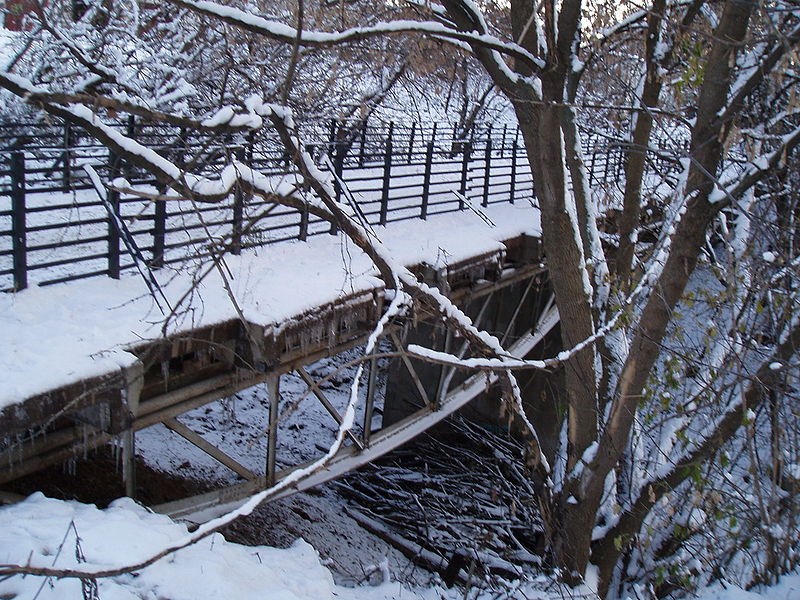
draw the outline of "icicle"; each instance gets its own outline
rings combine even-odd
[[[121,441],[120,437],[116,437],[111,444],[112,448],[112,458],[114,462],[115,468],[115,472],[117,475],[120,471],[121,460],[120,459],[120,449]]]
[[[87,457],[87,449],[89,441],[89,433],[87,425],[82,425],[81,429],[82,437],[82,443],[83,459],[85,460]]]

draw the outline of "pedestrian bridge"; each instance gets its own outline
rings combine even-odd
[[[4,214],[12,220],[9,270],[17,291],[0,295],[0,324],[5,342],[0,351],[4,382],[0,389],[0,485],[107,444],[120,448],[127,494],[136,496],[135,462],[137,433],[160,423],[229,469],[240,481],[204,495],[179,499],[154,509],[176,516],[204,520],[226,505],[271,486],[305,466],[280,456],[278,441],[284,406],[280,378],[294,372],[328,413],[333,429],[343,422],[342,410],[308,371],[307,365],[363,344],[387,306],[387,291],[367,257],[340,234],[308,236],[309,220],[285,214],[283,221],[300,226],[299,234],[261,248],[247,226],[248,200],[232,198],[233,206],[213,207],[217,220],[192,209],[190,201],[172,198],[168,211],[213,239],[221,225],[232,226],[217,213],[231,210],[234,244],[231,253],[195,252],[165,261],[169,229],[158,224],[159,202],[140,206],[138,220],[123,209],[124,199],[98,203],[87,198],[93,191],[34,191],[18,181],[10,187],[11,209]],[[393,220],[378,206],[371,229],[393,256],[425,282],[437,287],[483,328],[496,335],[513,357],[525,357],[536,351],[557,326],[539,243],[539,224],[530,186],[517,189],[506,171],[498,170],[499,183],[492,179],[491,163],[517,162],[516,158],[492,155],[491,141],[482,155],[481,202],[453,189],[455,204],[447,210],[430,211],[432,186],[453,187],[436,174],[430,151],[417,171],[418,205],[403,204],[402,217]],[[391,320],[381,351],[362,358],[367,366],[358,413],[361,422],[347,432],[346,442],[323,467],[308,473],[280,494],[308,488],[348,472],[405,443],[469,403],[474,417],[494,423],[500,419],[499,393],[490,393],[494,376],[427,364],[405,351],[409,342],[462,355],[469,352],[467,345],[432,315],[419,313]],[[266,388],[266,445],[261,467],[223,450],[182,422],[180,416],[260,383]],[[368,206],[369,190],[340,168],[335,176],[338,195],[354,206]],[[108,264],[110,278],[65,272],[63,267]],[[86,259],[80,242],[98,243],[112,249]],[[152,235],[151,258],[145,261],[137,236]],[[380,364],[386,370],[385,398],[375,397]],[[497,184],[510,192],[490,202],[488,194]],[[61,228],[44,222],[60,210]],[[28,258],[49,253],[33,267]],[[43,285],[31,287],[30,273]],[[108,212],[85,218],[93,210]],[[370,167],[364,159],[357,169]]]

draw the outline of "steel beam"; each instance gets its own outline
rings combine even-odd
[[[201,450],[246,480],[253,480],[257,478],[257,475],[214,445],[203,438],[184,424],[174,418],[164,420],[163,423],[167,428],[176,433]]]

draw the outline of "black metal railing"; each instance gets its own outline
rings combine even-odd
[[[162,201],[110,192],[104,201],[95,191],[83,166],[89,165],[109,179],[124,177],[138,188],[150,186],[153,196],[167,192],[147,173],[116,158],[81,129],[67,124],[13,124],[0,125],[0,290],[23,290],[30,282],[42,285],[100,275],[115,277],[143,262],[150,268],[158,268],[218,251],[220,244],[236,254],[243,249],[328,232],[331,226],[319,218],[236,192],[218,204],[197,204],[185,198]],[[369,225],[378,225],[465,209],[465,204],[483,205],[534,199],[532,175],[515,127],[479,125],[463,136],[455,128],[436,124],[331,123],[303,137],[324,141],[306,146],[324,170],[333,171],[337,198],[353,204]],[[116,125],[129,136],[178,164],[213,177],[234,156],[266,175],[277,179],[293,177],[293,167],[276,137],[264,132],[257,135],[201,135],[179,129],[140,123],[131,118]]]
[[[42,285],[100,275],[116,276],[139,265],[157,269],[226,249],[234,253],[252,247],[329,232],[331,225],[312,215],[245,195],[240,189],[218,204],[197,204],[189,199],[173,198],[163,201],[112,192],[103,201],[94,189],[84,167],[89,164],[105,178],[123,177],[138,188],[149,188],[153,196],[167,192],[146,172],[115,157],[78,126],[53,123],[0,123],[0,290],[20,290],[31,284]],[[332,173],[335,193],[341,201],[351,203],[358,214],[372,226],[408,219],[424,219],[433,215],[493,204],[535,201],[533,177],[517,126],[478,123],[466,133],[449,124],[334,122],[305,127],[300,137],[314,141],[306,146],[321,168]],[[188,170],[213,177],[234,157],[269,177],[291,179],[297,175],[276,134],[265,131],[253,134],[206,134],[138,121],[131,117],[114,125],[123,133]],[[590,185],[616,185],[622,178],[623,148],[596,139],[585,148]]]

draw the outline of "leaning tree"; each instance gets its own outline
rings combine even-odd
[[[798,479],[797,409],[798,285],[797,171],[792,161],[800,136],[796,102],[800,6],[790,0],[654,1],[634,10],[575,0],[513,0],[507,4],[464,0],[380,4],[381,15],[349,28],[344,4],[314,3],[314,22],[303,18],[312,3],[299,1],[278,14],[200,0],[172,0],[159,16],[113,10],[114,2],[93,2],[77,24],[48,23],[44,6],[20,55],[0,75],[0,85],[30,104],[81,126],[120,156],[155,175],[161,183],[201,202],[219,201],[237,184],[270,201],[312,212],[333,221],[373,259],[388,288],[397,290],[388,317],[418,302],[437,312],[472,343],[472,365],[499,371],[506,396],[518,410],[522,399],[511,369],[558,369],[562,384],[553,420],[528,422],[528,467],[545,527],[547,560],[574,586],[596,566],[602,596],[622,593],[630,581],[646,582],[662,594],[703,571],[718,576],[742,561],[737,539],[748,538],[766,562],[749,571],[750,578],[789,567],[797,545],[793,497]],[[348,46],[352,61],[379,61],[382,40],[402,35],[425,36],[451,45],[482,68],[513,106],[536,182],[544,248],[561,322],[562,353],[548,361],[511,361],[495,338],[479,333],[457,309],[396,264],[334,198],[298,144],[289,112],[260,99],[286,100],[290,86],[310,86],[296,70],[305,54]],[[257,173],[234,160],[214,182],[145,149],[106,125],[110,114],[127,113],[198,130],[243,131],[272,124],[307,183],[293,190],[275,189]],[[264,80],[250,53],[228,43],[239,35],[260,52],[288,53],[282,92]],[[621,160],[618,182],[605,188],[595,183],[583,152],[588,142]],[[222,63],[238,85],[187,86],[184,71]],[[416,355],[459,366],[459,357],[414,348]],[[133,39],[113,19],[147,21]],[[26,57],[38,53],[50,58],[32,71]],[[721,557],[701,566],[714,543]],[[749,512],[753,518],[736,523],[729,517]]]

